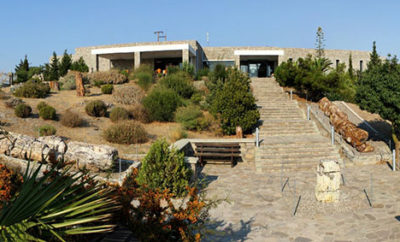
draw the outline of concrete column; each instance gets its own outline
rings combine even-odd
[[[189,50],[187,49],[183,49],[182,52],[182,63],[186,62],[189,63],[190,63],[190,61]]]
[[[141,64],[141,52],[134,52],[134,69],[137,69]]]
[[[234,57],[235,67],[239,69],[240,71],[240,56],[239,55],[235,55]]]
[[[96,55],[96,70],[98,73],[99,69],[99,55]]]

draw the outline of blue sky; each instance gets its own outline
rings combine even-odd
[[[321,25],[325,33],[326,49],[347,49],[370,50],[373,39],[377,41],[378,52],[382,55],[399,54],[400,36],[398,30],[400,19],[400,1],[388,0],[384,1],[356,0],[349,1],[341,0],[330,1],[316,0],[291,1],[287,0],[274,1],[260,0],[207,0],[187,1],[179,0],[157,1],[153,0],[141,1],[105,0],[81,1],[71,0],[66,1],[50,0],[1,0],[0,5],[0,71],[11,71],[26,53],[31,65],[38,65],[48,61],[49,56],[55,51],[60,54],[66,49],[72,53],[76,47],[104,44],[150,41],[155,41],[154,30],[165,30],[169,40],[195,39],[206,46],[206,31],[210,36],[210,46],[240,46],[251,45],[314,48],[316,28]]]

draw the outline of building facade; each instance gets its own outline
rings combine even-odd
[[[176,41],[148,42],[97,46],[76,48],[73,57],[73,61],[83,57],[91,72],[109,70],[114,68],[119,69],[130,69],[139,67],[142,64],[148,64],[154,67],[154,69],[164,69],[169,65],[181,65],[184,61],[193,65],[196,71],[202,68],[207,67],[213,69],[215,65],[220,64],[227,66],[235,66],[244,72],[248,72],[250,77],[267,77],[272,75],[276,67],[283,61],[294,60],[315,54],[315,49],[295,48],[263,47],[262,46],[254,47],[250,46],[244,47],[203,47],[195,40],[190,40],[186,41]],[[352,56],[352,62],[354,70],[365,70],[369,57],[369,52],[365,51],[349,50],[325,50],[325,56],[336,66],[340,63],[344,63],[348,66],[350,52]]]

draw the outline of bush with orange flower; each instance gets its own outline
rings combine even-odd
[[[153,189],[145,185],[141,185],[137,182],[138,170],[134,169],[132,173],[126,177],[121,187],[117,188],[119,200],[122,206],[122,210],[120,221],[125,219],[125,221],[131,228],[139,239],[146,241],[200,241],[202,228],[206,219],[208,218],[208,210],[215,202],[205,200],[203,196],[199,193],[198,188],[186,186],[187,194],[182,204],[178,206],[174,200],[175,195],[167,189],[162,190],[157,188]]]
[[[4,164],[0,164],[0,208],[2,207],[2,203],[7,202],[9,201],[16,192],[23,181],[22,176],[6,167]]]

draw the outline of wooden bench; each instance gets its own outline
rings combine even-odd
[[[236,162],[236,158],[240,157],[240,147],[239,143],[215,143],[209,142],[211,143],[195,143],[196,148],[195,151],[195,156],[197,156],[201,165],[205,165],[205,159],[215,161],[220,161],[224,162],[229,161],[232,168]]]

